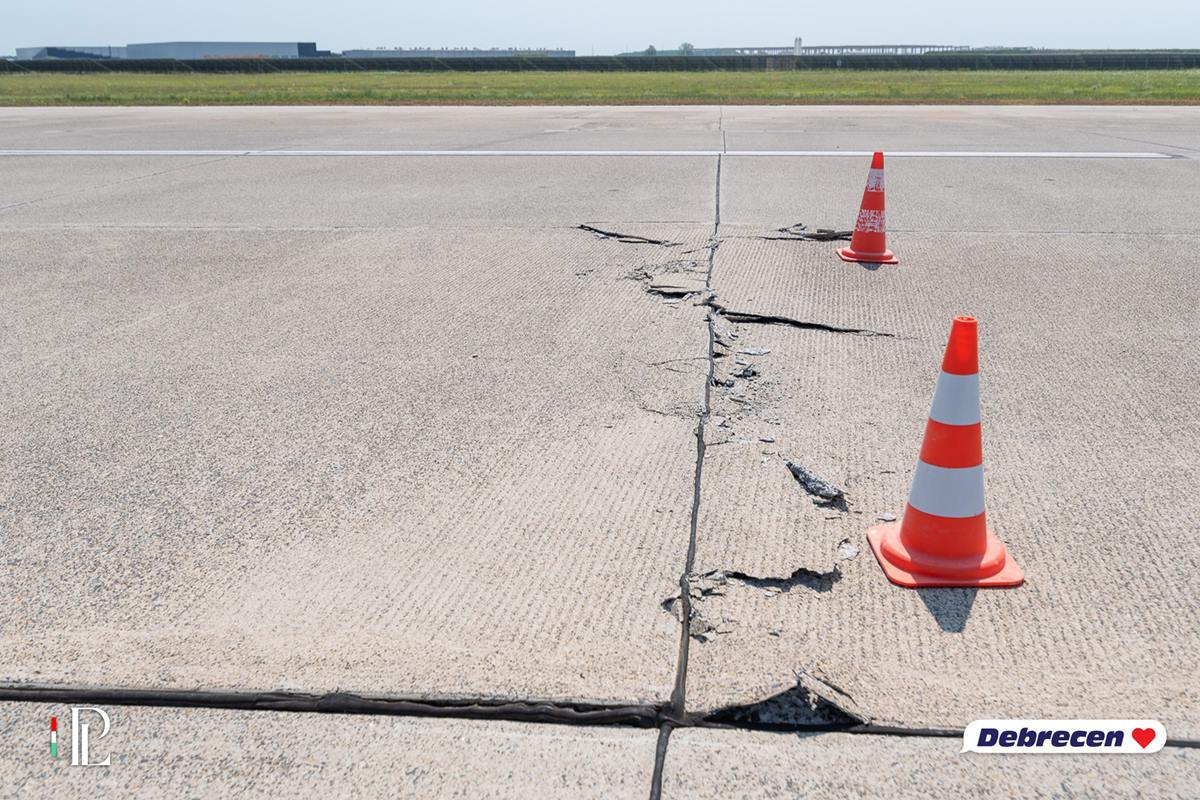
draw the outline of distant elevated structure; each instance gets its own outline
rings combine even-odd
[[[851,45],[803,46],[801,37],[797,37],[792,46],[747,46],[741,47],[693,48],[692,55],[698,56],[805,56],[828,55],[918,55],[927,53],[969,51],[971,46],[915,44]],[[677,50],[657,50],[653,55],[664,56],[676,56],[682,54]],[[624,56],[651,55],[644,50],[620,54]]]
[[[364,59],[370,58],[463,58],[514,57],[575,57],[575,50],[526,48],[492,48],[488,49],[470,48],[448,48],[444,49],[426,48],[375,48],[373,49],[357,49],[343,51],[341,55],[348,58]]]
[[[867,45],[802,46],[802,37],[796,37],[790,54],[797,56],[822,55],[919,55],[928,53],[970,51],[970,46],[913,44]]]

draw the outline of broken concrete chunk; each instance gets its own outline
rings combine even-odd
[[[734,386],[736,382],[731,378],[725,378],[714,376],[712,382],[714,386],[730,388]]]
[[[774,443],[776,440],[774,436],[765,435],[759,437],[759,441],[766,443]]]
[[[760,356],[765,355],[771,352],[769,348],[761,347],[750,347],[746,348],[742,348],[737,351],[740,354],[755,356]]]
[[[878,520],[885,522],[893,522],[897,520],[896,515],[889,513],[885,513],[878,516]]]
[[[823,241],[850,240],[853,234],[852,230],[840,230],[821,228],[815,230],[809,230],[805,224],[799,222],[792,225],[776,229],[776,232],[784,235],[780,236],[761,236],[762,239],[778,240]]]
[[[728,582],[726,574],[720,571],[715,571],[703,574],[694,574],[689,576],[689,586],[693,597],[703,597],[713,594],[724,595],[724,588]]]
[[[736,377],[747,379],[752,379],[760,374],[756,367],[750,365],[746,365],[735,371],[732,374]]]
[[[714,339],[719,344],[727,348],[732,348],[737,337],[733,324],[719,315],[710,315],[710,317]]]
[[[859,548],[847,539],[843,539],[839,544],[838,551],[839,557],[843,560],[851,560],[857,557],[859,553]]]
[[[698,292],[703,292],[706,288],[704,277],[697,277],[677,273],[658,276],[652,279],[647,289],[648,292],[666,296],[680,298]]]
[[[810,471],[803,466],[790,460],[786,460],[786,466],[795,478],[810,495],[831,503],[844,500],[844,495],[843,491],[833,486]]]

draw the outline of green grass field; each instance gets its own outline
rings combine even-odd
[[[1200,70],[1173,71],[887,71],[711,72],[406,72],[214,74],[144,74],[122,73],[84,74],[22,73],[0,75],[0,106],[89,105],[324,104],[699,104],[948,103],[1200,104]]]

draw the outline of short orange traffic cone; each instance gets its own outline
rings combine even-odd
[[[838,254],[844,261],[895,264],[899,261],[886,246],[885,220],[884,163],[883,152],[876,151],[873,155],[872,163],[862,201],[849,247],[836,250]]]
[[[867,532],[868,540],[888,580],[905,587],[1000,587],[1020,585],[1025,580],[1021,568],[1009,557],[1002,542],[986,526],[984,500],[976,319],[962,315],[954,318],[903,520],[871,527]]]

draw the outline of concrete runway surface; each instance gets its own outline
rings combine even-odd
[[[1100,796],[1194,797],[1200,784],[1200,498],[1200,337],[1200,109],[1029,107],[334,108],[0,109],[0,611],[0,797],[55,791],[236,797],[249,793],[603,797]],[[988,520],[1028,577],[1018,590],[904,590],[888,584],[865,542],[866,527],[903,509],[951,316],[979,317]],[[977,718],[1160,719],[1171,741],[1161,753],[1139,757],[959,755],[962,727]],[[888,242],[902,263],[870,269],[837,260],[838,243],[787,239],[780,227],[851,228],[873,148],[887,151]],[[110,712],[109,770],[84,770],[47,757],[48,717],[68,718],[73,704]],[[790,457],[846,491],[845,510],[816,507],[784,465]],[[689,575],[691,624],[680,623],[680,575]]]

